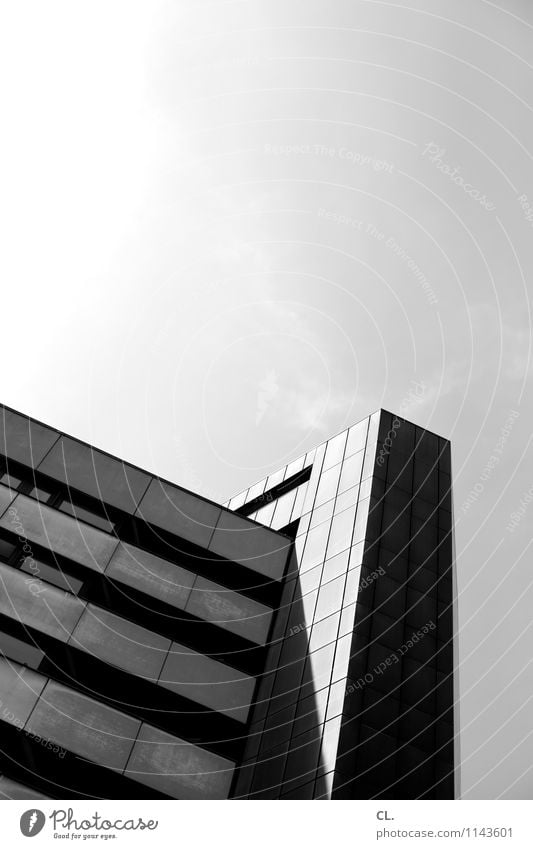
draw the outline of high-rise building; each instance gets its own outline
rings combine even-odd
[[[449,442],[383,410],[372,415],[220,506],[7,408],[0,409],[0,793],[3,798],[175,798],[182,799],[454,798],[454,586],[450,454]]]

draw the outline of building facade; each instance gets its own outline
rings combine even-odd
[[[209,799],[454,798],[454,599],[450,443],[384,411],[377,412],[220,506],[7,408],[0,408],[0,793],[2,798],[144,798]]]

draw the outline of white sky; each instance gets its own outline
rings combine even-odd
[[[1,401],[220,501],[380,406],[396,410],[453,441],[458,563],[460,582],[463,791],[470,798],[533,797],[533,683],[531,502],[513,533],[505,529],[533,480],[531,438],[530,293],[533,233],[517,198],[525,194],[533,207],[531,78],[533,10],[528,0],[411,0],[402,3],[373,0],[206,2],[49,2],[3,3],[0,48],[2,80],[2,231],[6,237],[1,263],[4,362]],[[486,476],[476,502],[463,511],[468,493],[479,484],[511,409],[519,412],[496,467]],[[488,211],[423,153],[429,142],[444,151],[439,158],[496,207]],[[432,303],[408,263],[411,258],[425,276],[437,301]],[[414,400],[414,380],[425,388]]]

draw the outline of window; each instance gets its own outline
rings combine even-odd
[[[90,510],[81,507],[65,499],[60,505],[58,509],[80,520],[95,526],[108,533],[113,532],[114,526],[110,521],[102,517]]]
[[[364,458],[364,450],[353,455],[344,461],[340,478],[338,492],[339,494],[354,486],[358,485],[360,481]]]
[[[349,429],[345,455],[346,459],[353,454],[365,449],[369,418],[366,418]]]
[[[323,472],[341,462],[344,455],[344,451],[347,439],[347,430],[328,441],[322,470]]]
[[[0,479],[0,483],[12,489],[16,489],[22,484],[22,480],[14,476],[7,473],[4,473]]]
[[[331,614],[341,610],[345,583],[345,576],[343,575],[326,584],[320,586],[317,605],[314,618],[315,622],[330,615]]]
[[[12,501],[15,495],[11,490],[1,485],[0,486],[0,514],[3,514]],[[3,525],[9,528],[13,523],[10,523],[10,525]]]
[[[327,548],[327,557],[328,559],[343,551],[351,546],[356,509],[356,503],[352,507],[336,515],[333,520],[331,526],[331,530]]]
[[[13,661],[15,661],[20,664],[32,667],[37,667],[45,655],[41,650],[30,644],[15,638],[3,632],[0,632],[0,653]]]
[[[68,437],[62,436],[40,465],[39,471],[99,500],[130,513],[134,512],[151,479],[148,474],[98,450]]]
[[[43,502],[47,502],[50,497],[53,494],[41,488],[37,487],[33,487],[29,493],[30,496],[38,500]]]
[[[8,562],[16,549],[16,546],[0,538],[0,559],[6,562]]]
[[[37,581],[42,580],[67,592],[77,595],[83,584],[83,581],[58,568],[56,568],[30,557],[26,557],[20,567],[22,571],[33,576]]]
[[[334,498],[336,494],[342,466],[339,463],[338,465],[322,473],[318,486],[314,506],[315,509],[322,504]]]
[[[118,544],[118,540],[88,525],[78,522],[73,518],[62,513],[29,497],[18,495],[13,504],[17,511],[17,518],[24,530],[24,534],[29,541],[43,546],[97,571],[102,571],[114,550]],[[0,521],[0,526],[12,531],[12,516],[4,515]]]

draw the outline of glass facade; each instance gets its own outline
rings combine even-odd
[[[278,509],[275,499],[253,514],[256,520],[280,529],[296,521],[294,553],[270,643],[267,667],[251,717],[251,731],[235,790],[236,797],[289,799],[374,798],[454,798],[453,637],[453,581],[450,443],[382,410],[318,447],[313,456],[311,477],[292,502],[291,514],[283,507],[284,524],[274,525]],[[268,479],[232,500],[243,512],[252,492],[268,492]],[[280,499],[289,502],[290,492]]]
[[[4,425],[0,456],[0,693],[3,742],[0,751],[0,798],[93,798],[95,786],[103,798],[147,798],[219,799],[454,798],[453,626],[454,594],[450,443],[384,411],[373,414],[235,496],[227,506],[218,505],[8,409],[0,407]]]

